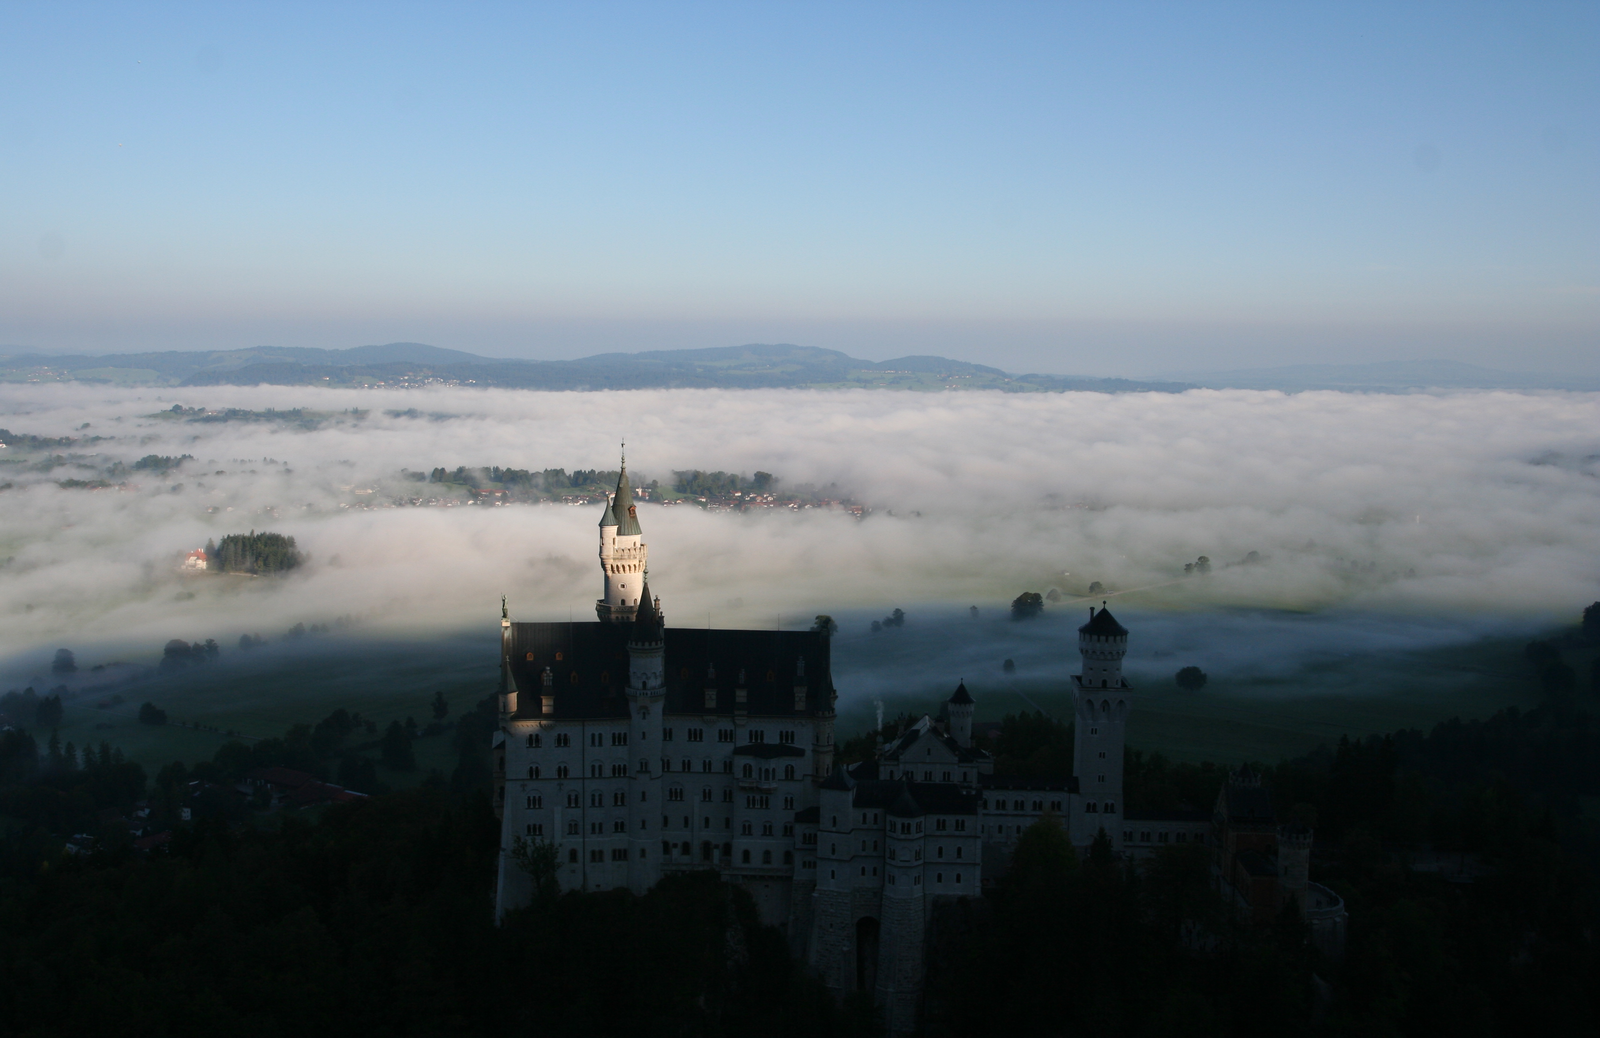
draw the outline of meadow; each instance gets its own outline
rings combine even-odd
[[[1485,717],[1506,706],[1533,706],[1539,699],[1538,683],[1520,654],[1528,639],[1546,630],[1481,630],[1480,625],[1256,611],[1170,614],[1129,609],[1120,614],[1133,633],[1126,670],[1136,690],[1128,744],[1186,761],[1278,761],[1340,739],[1410,727],[1425,729],[1448,717]],[[243,649],[225,646],[219,659],[114,687],[93,688],[92,671],[76,676],[57,737],[80,746],[107,741],[152,770],[172,761],[208,759],[232,731],[247,741],[280,735],[293,723],[313,724],[337,708],[358,712],[379,729],[409,717],[425,728],[435,693],[442,693],[454,720],[496,688],[497,626],[404,640],[335,633]],[[1013,624],[999,605],[972,616],[964,609],[913,609],[905,626],[873,633],[866,614],[842,615],[833,653],[841,740],[875,727],[879,705],[885,715],[937,713],[941,702],[963,679],[976,699],[979,724],[1033,709],[1070,720],[1069,675],[1076,670],[1077,608],[1053,609],[1034,621]],[[417,771],[380,774],[394,787],[415,784],[434,767],[448,774],[456,758],[447,734],[416,739]],[[1198,693],[1178,689],[1172,675],[1189,663],[1201,666],[1211,678]],[[136,714],[146,700],[168,712],[167,725],[141,724]],[[1568,660],[1587,674],[1587,657]]]

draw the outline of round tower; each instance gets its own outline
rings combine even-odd
[[[876,980],[875,1002],[882,1008],[888,1033],[903,1034],[914,1031],[923,978],[926,912],[923,882],[924,812],[911,793],[909,782],[903,782],[898,797],[887,810],[886,881],[882,889],[882,914]]]
[[[648,550],[643,540],[626,468],[624,455],[615,494],[607,500],[599,525],[599,558],[603,575],[603,597],[596,601],[597,616],[602,621],[626,622],[632,620],[643,595],[644,574],[648,564]]]
[[[658,853],[661,845],[652,819],[659,818],[662,806],[659,779],[651,763],[659,755],[665,699],[664,627],[659,600],[651,597],[647,581],[643,581],[628,640],[629,676],[625,694],[628,706],[629,726],[625,741],[633,750],[627,771],[629,782],[629,887],[641,895],[659,879],[661,863]]]
[[[1075,758],[1074,769],[1078,782],[1078,796],[1074,799],[1069,829],[1073,842],[1080,846],[1091,843],[1102,828],[1119,851],[1122,844],[1123,768],[1126,723],[1131,704],[1131,688],[1122,675],[1122,662],[1126,654],[1128,632],[1103,605],[1098,612],[1091,607],[1089,621],[1078,628],[1081,673],[1072,677],[1075,710],[1074,727]]]
[[[1309,827],[1297,824],[1289,824],[1280,828],[1278,835],[1278,875],[1280,903],[1287,904],[1292,898],[1303,918],[1307,910],[1307,887],[1309,879],[1309,862],[1313,833]]]

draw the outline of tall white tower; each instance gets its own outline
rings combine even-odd
[[[1090,843],[1103,828],[1118,850],[1122,837],[1123,789],[1123,764],[1126,723],[1131,704],[1131,688],[1122,675],[1122,662],[1127,650],[1127,631],[1103,605],[1098,612],[1091,607],[1089,622],[1079,627],[1079,649],[1082,660],[1081,674],[1072,677],[1075,707],[1075,748],[1074,769],[1078,784],[1078,794],[1069,829],[1073,842],[1080,846]]]
[[[600,520],[599,556],[604,578],[604,596],[596,602],[597,617],[603,622],[632,621],[641,600],[649,550],[643,541],[626,469],[624,454],[615,495],[608,502]]]

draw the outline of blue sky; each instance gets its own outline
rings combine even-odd
[[[596,352],[788,340],[879,358],[928,351],[1025,370],[1134,375],[1280,363],[1444,357],[1515,368],[1600,372],[1600,5],[1263,4],[43,5],[0,7],[0,344],[92,351],[422,341],[498,355],[560,357]]]

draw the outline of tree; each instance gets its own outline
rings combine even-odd
[[[62,648],[57,650],[51,668],[53,673],[62,674],[75,672],[77,668],[74,654],[70,649]]]
[[[166,723],[167,715],[165,711],[158,708],[152,703],[148,701],[140,706],[137,719],[142,723],[154,725],[162,725]]]
[[[392,721],[386,730],[381,741],[381,759],[384,766],[393,770],[404,771],[414,770],[416,766],[411,737],[404,726],[398,721]]]
[[[814,632],[821,634],[825,638],[829,638],[838,631],[838,625],[830,615],[820,614],[815,617],[815,621],[811,629]]]
[[[1036,617],[1043,611],[1044,603],[1042,595],[1035,592],[1024,592],[1011,602],[1011,620],[1016,621],[1030,619]]]
[[[1206,685],[1208,678],[1205,672],[1196,666],[1187,666],[1176,672],[1175,679],[1178,687],[1190,691],[1198,691]]]
[[[432,714],[435,719],[442,721],[449,713],[449,705],[444,698],[442,691],[437,691],[431,705]]]
[[[59,693],[39,698],[35,711],[36,726],[40,728],[54,728],[60,725],[63,717],[63,707]]]
[[[515,864],[532,878],[535,905],[547,905],[559,895],[560,848],[555,842],[544,839],[531,840],[520,835],[513,838],[510,855]]]

